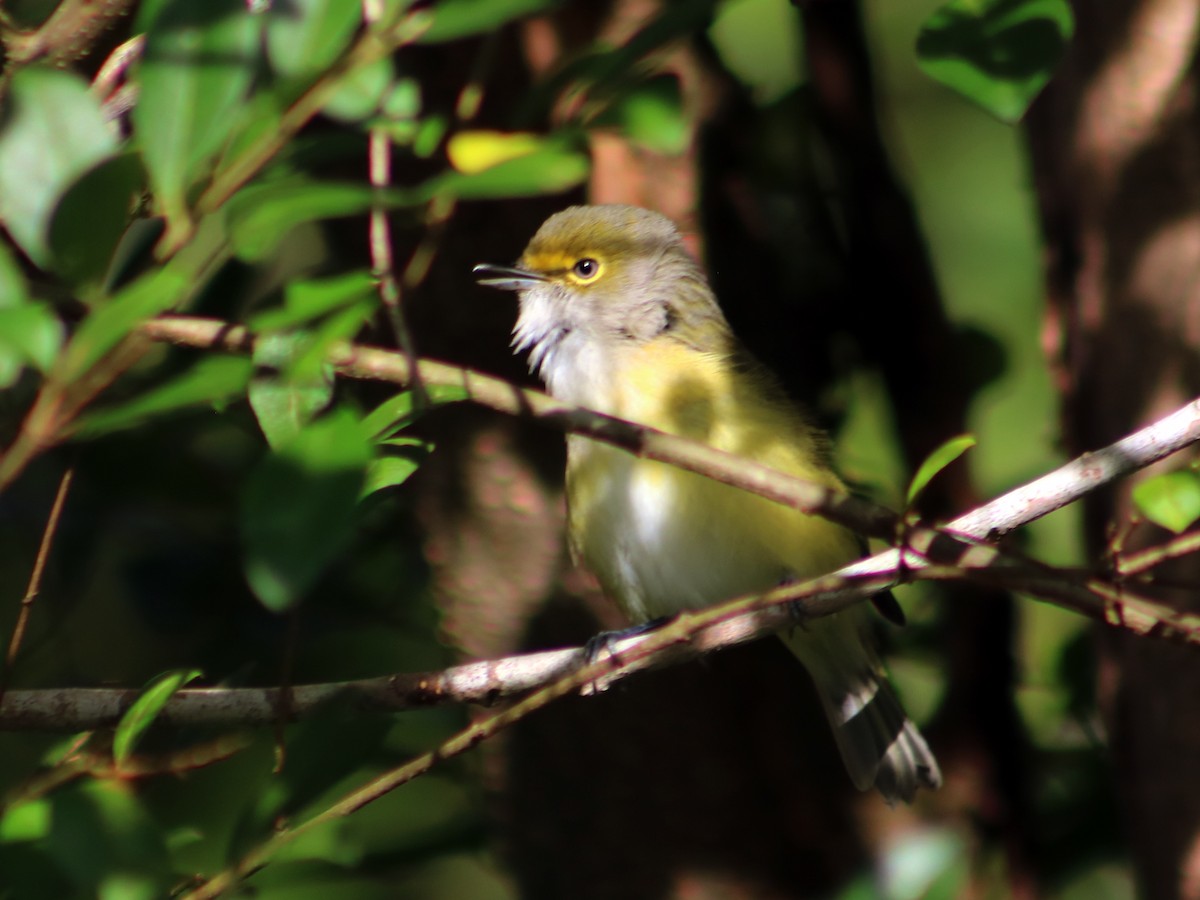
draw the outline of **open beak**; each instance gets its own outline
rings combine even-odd
[[[487,264],[477,264],[472,271],[479,284],[506,290],[518,291],[527,289],[546,281],[546,277],[538,273],[516,268]]]

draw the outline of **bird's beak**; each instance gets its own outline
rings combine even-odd
[[[489,264],[479,264],[474,266],[472,271],[480,285],[488,286],[506,290],[520,291],[530,288],[547,280],[544,275],[526,270]]]

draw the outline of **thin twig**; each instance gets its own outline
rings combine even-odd
[[[1115,569],[1118,574],[1125,577],[1140,575],[1169,560],[1192,554],[1200,550],[1200,531],[1191,531],[1174,536],[1162,545],[1149,548],[1127,557],[1117,556]]]
[[[0,674],[0,708],[3,707],[5,695],[36,598],[40,592],[42,578],[53,541],[57,532],[62,510],[74,476],[74,466],[69,466],[63,473],[45,526],[28,585],[22,600],[5,657],[3,670]]]

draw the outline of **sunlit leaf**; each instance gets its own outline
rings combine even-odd
[[[0,843],[40,840],[48,835],[52,822],[52,811],[48,801],[44,799],[36,799],[24,802],[18,802],[5,808],[0,813]]]
[[[504,162],[534,153],[547,145],[547,139],[543,136],[527,132],[506,132],[479,130],[468,130],[456,133],[448,141],[446,151],[452,166],[459,172],[469,175],[476,174]]]
[[[616,125],[634,142],[655,152],[666,154],[680,154],[687,148],[690,130],[682,109],[682,99],[677,78],[665,76],[653,79],[624,94],[606,114],[597,121],[596,125]]]
[[[438,186],[444,192],[462,199],[476,200],[558,193],[565,191],[582,183],[590,173],[590,161],[584,153],[569,149],[553,146],[505,161],[474,174],[450,173],[439,181]]]
[[[426,43],[449,41],[475,34],[490,32],[515,19],[546,10],[562,0],[442,0],[432,8],[433,18],[431,26],[423,32],[420,41]]]
[[[203,675],[198,669],[171,671],[157,677],[147,686],[122,717],[115,730],[113,741],[113,752],[114,760],[119,768],[129,759],[137,742],[158,716],[169,700],[184,686]]]
[[[1200,518],[1200,474],[1190,469],[1183,469],[1150,478],[1137,484],[1132,491],[1132,499],[1139,510],[1148,520],[1176,533],[1182,532]]]
[[[385,441],[383,454],[376,457],[369,465],[361,496],[365,497],[384,489],[401,485],[416,471],[433,450],[433,445],[425,441],[414,438],[404,438]]]
[[[289,370],[299,355],[308,348],[309,337],[301,333],[262,335],[255,345],[254,364],[262,371],[251,380],[248,395],[251,406],[269,444],[277,449],[294,440],[321,410],[328,406],[333,394],[333,377],[329,371],[320,371],[303,378],[293,376]]]
[[[384,401],[362,419],[363,436],[376,440],[388,437],[412,422],[416,412],[414,394],[413,390],[405,390]],[[465,400],[468,394],[465,388],[451,385],[430,384],[425,386],[425,394],[431,408],[446,404]]]
[[[389,98],[395,77],[391,57],[386,57],[365,65],[356,67],[340,80],[321,111],[326,115],[343,122],[357,122],[367,119],[381,109]]]
[[[144,11],[139,24],[146,29],[146,42],[140,69],[140,94],[133,115],[135,129],[157,199],[170,223],[187,219],[186,195],[228,140],[260,63],[260,17],[252,15],[243,0],[163,0],[154,11]]]
[[[34,66],[14,70],[7,85],[4,115],[0,122],[0,221],[28,256],[41,267],[49,268],[53,257],[48,242],[49,223],[61,196],[78,177],[116,150],[116,137],[103,118],[98,103],[83,79],[64,70]]]
[[[911,505],[917,497],[936,476],[964,453],[976,445],[976,439],[970,435],[963,435],[948,440],[932,452],[923,462],[914,476],[909,486],[906,497],[907,504]]]
[[[296,328],[351,305],[372,294],[375,289],[374,277],[364,269],[326,278],[295,281],[286,286],[283,306],[265,311],[253,317],[248,324],[251,329],[258,333]]]
[[[306,426],[290,441],[267,455],[250,475],[244,492],[241,517],[246,579],[264,606],[275,612],[283,612],[298,603],[329,563],[339,554],[353,532],[354,515],[372,452],[368,441],[364,439],[356,416],[347,410],[336,410]]]
[[[302,82],[312,80],[338,58],[348,45],[361,20],[362,12],[360,4],[348,3],[343,0],[289,0],[272,4],[266,16],[266,42],[268,59],[275,72],[282,77]]]
[[[917,63],[926,74],[962,94],[998,118],[1009,123],[1018,121],[1050,78],[1074,31],[1073,15],[1068,0],[951,0],[926,19],[917,41]]]
[[[229,236],[238,256],[247,261],[259,261],[269,255],[290,230],[301,223],[366,213],[378,199],[377,194],[369,185],[351,182],[343,183],[318,182],[297,178],[243,188],[226,206],[225,213]]]
[[[803,63],[803,45],[798,9],[788,0],[728,0],[718,5],[708,35],[723,62],[750,90],[755,100],[762,104],[771,103],[798,87],[802,81]]]
[[[214,404],[239,396],[245,391],[253,369],[253,363],[244,357],[228,356],[210,356],[202,359],[186,371],[167,382],[113,408],[96,410],[84,415],[74,430],[75,436],[88,438],[141,424],[148,419],[190,407],[206,404]]]
[[[25,283],[18,267],[6,249],[0,245],[0,388],[11,386],[25,367],[31,365],[43,372],[47,371],[56,359],[65,334],[61,321],[47,305],[29,300]]]
[[[181,298],[192,286],[182,271],[171,266],[150,272],[128,285],[102,307],[88,316],[76,331],[64,352],[64,376],[70,378],[77,377],[93,365],[122,339],[131,333],[138,323],[179,303]]]

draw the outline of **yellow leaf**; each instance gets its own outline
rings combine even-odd
[[[458,132],[450,138],[447,147],[447,155],[454,169],[461,173],[469,175],[479,173],[501,163],[530,154],[544,147],[546,142],[541,136],[526,132],[504,132],[476,130]]]

